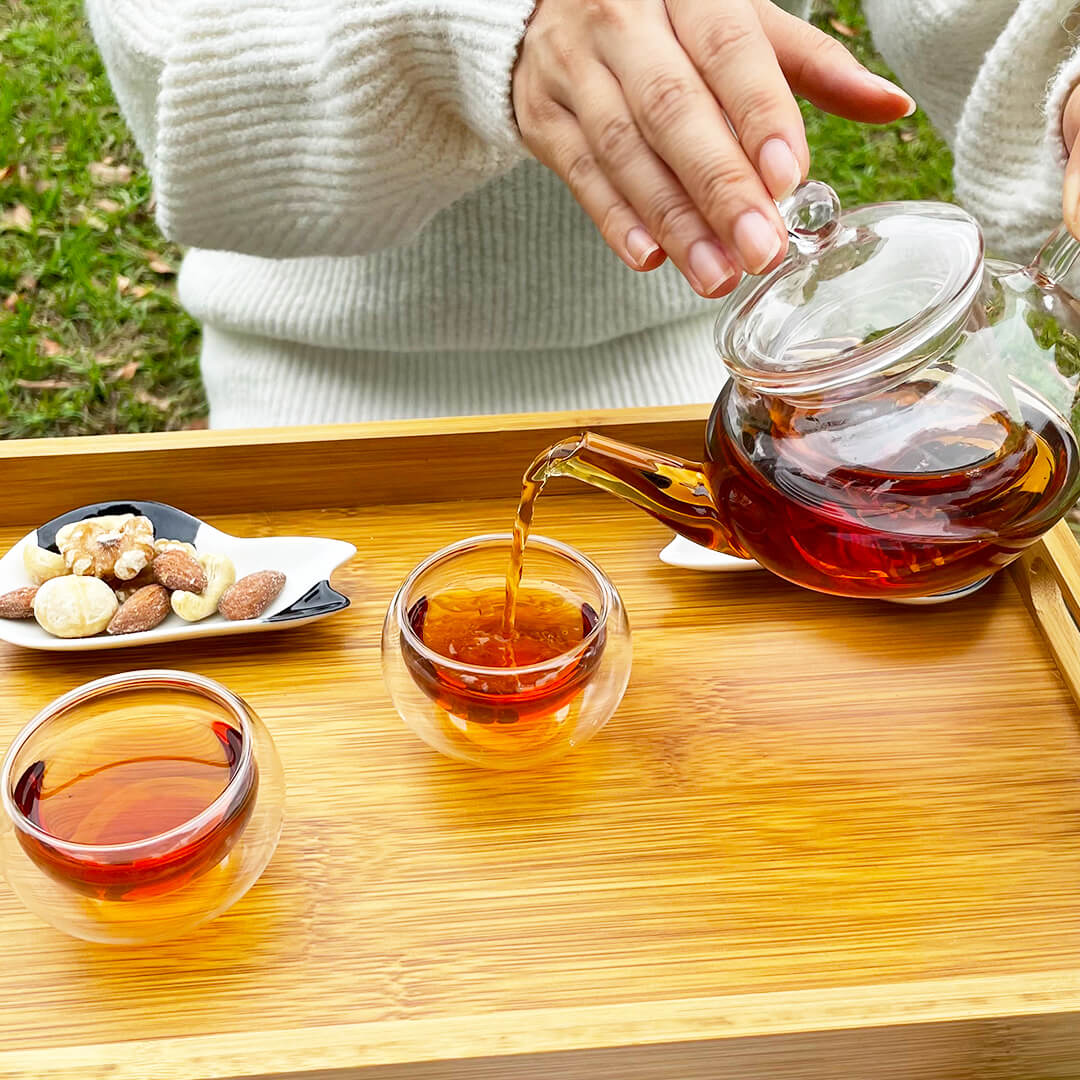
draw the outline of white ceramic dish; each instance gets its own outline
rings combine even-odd
[[[285,587],[266,612],[257,619],[231,622],[216,614],[196,623],[187,623],[172,612],[158,627],[144,632],[115,636],[104,634],[78,639],[61,639],[48,634],[33,620],[0,620],[0,639],[24,648],[63,651],[88,651],[282,629],[321,619],[349,607],[350,600],[329,585],[331,573],[357,553],[353,544],[326,538],[277,536],[261,538],[233,537],[167,504],[145,501],[100,503],[69,512],[28,534],[0,559],[0,594],[29,584],[22,557],[22,549],[27,543],[53,549],[59,527],[85,518],[124,513],[143,514],[155,524],[155,537],[192,542],[198,551],[227,555],[235,565],[237,578],[259,570],[278,570],[286,574]]]
[[[725,573],[740,572],[763,569],[756,561],[742,559],[706,548],[680,536],[676,536],[659,554],[660,560],[670,566],[702,572]],[[987,577],[955,591],[932,596],[897,599],[884,598],[884,602],[909,606],[930,606],[957,600],[971,595],[987,584],[991,578]]]

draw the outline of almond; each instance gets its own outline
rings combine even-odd
[[[27,619],[33,617],[33,604],[38,586],[27,586],[12,591],[0,596],[0,618],[9,619]]]
[[[161,623],[170,612],[170,601],[168,591],[161,584],[151,584],[139,589],[122,604],[109,623],[106,629],[109,634],[116,635],[140,632],[152,629]]]
[[[205,571],[195,559],[181,549],[165,550],[157,556],[151,564],[156,581],[170,591],[179,591],[200,594],[207,588],[207,577]]]
[[[229,621],[249,620],[260,616],[280,593],[286,582],[286,576],[279,571],[265,570],[246,575],[225,591],[219,603],[218,610]]]

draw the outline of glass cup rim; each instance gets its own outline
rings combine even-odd
[[[0,772],[0,803],[15,827],[47,846],[85,859],[97,856],[121,854],[131,858],[201,830],[230,805],[238,790],[250,782],[254,758],[254,733],[244,701],[219,683],[204,676],[174,669],[142,669],[99,678],[78,686],[54,699],[42,708],[19,732],[6,753]],[[234,774],[218,796],[195,816],[165,831],[134,841],[108,845],[83,844],[58,837],[36,825],[16,806],[12,791],[12,772],[19,753],[34,734],[70,709],[73,704],[122,690],[138,689],[147,684],[168,684],[174,688],[193,689],[223,706],[239,726],[242,738],[240,759]]]
[[[559,541],[539,535],[529,534],[528,545],[544,549],[562,557],[585,571],[598,586],[602,600],[596,624],[573,648],[539,663],[516,667],[487,667],[462,663],[429,648],[414,632],[407,617],[406,598],[417,580],[436,565],[460,553],[464,549],[512,542],[513,534],[509,532],[480,534],[457,541],[431,554],[413,569],[397,591],[392,604],[398,628],[413,649],[427,660],[444,668],[452,667],[455,671],[480,676],[532,675],[559,669],[587,650],[603,632],[613,607],[614,587],[602,570],[586,556],[572,547]]]

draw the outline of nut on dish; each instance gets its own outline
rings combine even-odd
[[[91,518],[64,526],[57,533],[56,542],[70,572],[75,575],[100,578],[113,577],[123,582],[132,579],[150,564],[155,555],[153,525],[145,516],[123,515],[116,517]]]
[[[27,543],[23,549],[23,559],[24,567],[32,583],[39,585],[52,578],[65,575],[69,572],[65,561],[62,555],[40,547],[35,544]]]
[[[110,635],[117,635],[147,631],[159,625],[167,616],[170,610],[170,599],[167,590],[159,584],[149,584],[139,589],[125,600],[106,627],[107,631]]]
[[[186,621],[193,622],[199,621],[215,613],[222,595],[236,580],[234,563],[226,556],[207,553],[199,558],[199,562],[206,576],[206,584],[201,593],[181,590],[173,592],[171,598],[171,605],[176,614]]]
[[[42,628],[56,637],[75,638],[91,636],[106,628],[118,608],[117,598],[105,582],[95,577],[69,575],[52,579],[38,587],[33,603],[33,614]]]
[[[246,575],[228,588],[222,596],[217,609],[227,620],[234,621],[253,619],[263,614],[284,587],[287,577],[279,571],[265,570]]]
[[[0,596],[0,618],[7,619],[26,619],[34,617],[33,606],[34,598],[38,590],[38,586],[29,586],[16,589]]]

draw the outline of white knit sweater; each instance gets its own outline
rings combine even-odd
[[[711,401],[725,377],[710,338],[715,303],[699,299],[671,266],[637,275],[616,260],[558,178],[527,156],[516,134],[509,97],[511,69],[534,0],[86,0],[93,28],[120,103],[155,179],[159,224],[168,236],[190,247],[179,280],[180,300],[204,325],[202,365],[215,427]],[[1014,257],[1028,256],[1059,217],[1063,160],[1059,116],[1068,90],[1080,77],[1080,57],[1064,24],[1075,0],[863,0],[877,45],[956,150],[958,195],[983,221],[991,248]]]

